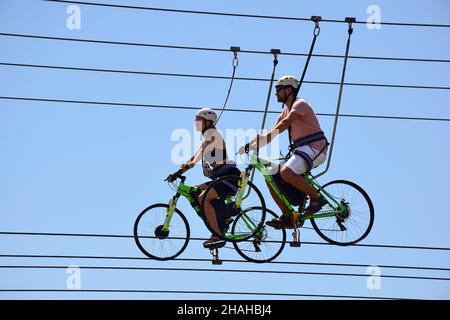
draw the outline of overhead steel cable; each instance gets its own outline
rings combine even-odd
[[[231,80],[232,78],[228,76],[179,73],[155,72],[147,71],[125,70],[113,69],[91,68],[76,67],[62,66],[48,65],[32,64],[14,63],[0,62],[0,66],[13,67],[40,68],[49,69],[90,72],[112,73],[141,75],[154,76],[182,77],[210,79]],[[445,90],[450,90],[450,87],[442,86],[407,85],[399,84],[386,84],[368,83],[346,82],[342,85],[349,86],[374,87],[396,88],[411,89]],[[265,78],[247,77],[234,77],[235,80],[253,81],[270,82],[270,79]],[[303,83],[322,85],[340,85],[340,82],[324,81],[304,81]]]
[[[165,12],[189,14],[221,16],[244,18],[246,18],[280,20],[295,21],[310,21],[310,18],[298,17],[293,17],[269,15],[245,14],[238,13],[216,12],[211,11],[189,10],[178,9],[137,6],[91,2],[78,1],[58,0],[42,0],[48,2],[77,4],[82,5],[126,9],[141,10]],[[414,23],[402,22],[380,22],[379,25],[393,26],[416,27],[450,28],[449,24]],[[343,20],[333,19],[323,19],[322,22],[333,23],[347,23]],[[367,21],[356,21],[357,24],[367,24]]]
[[[237,269],[186,268],[186,267],[181,268],[167,267],[142,267],[120,266],[77,266],[78,268],[88,270],[112,270],[145,271],[173,271],[192,272],[215,273],[235,273],[244,274],[246,273],[288,275],[301,275],[324,276],[331,276],[336,277],[340,276],[345,277],[362,277],[367,278],[369,274],[351,273],[325,272],[297,271],[263,270]],[[377,277],[388,279],[416,280],[439,281],[450,281],[450,278],[444,277],[407,276],[405,275],[390,275],[382,274]],[[69,266],[61,265],[0,265],[0,269],[67,269]]]
[[[52,236],[75,237],[93,237],[116,238],[134,238],[134,235],[103,234],[83,233],[60,233],[38,232],[23,232],[1,231],[0,235],[23,236]],[[427,250],[450,251],[450,247],[419,246],[403,245],[377,244],[353,244],[348,247],[364,247],[381,248],[404,249]],[[319,245],[336,246],[330,243],[316,242],[312,242],[302,241],[301,244],[312,245]],[[188,239],[195,241],[204,241],[210,238],[191,237]],[[184,239],[186,238],[174,237],[167,237],[167,239]],[[147,236],[143,236],[139,238],[147,238],[152,239],[157,237]],[[270,243],[279,243],[282,241],[264,241]]]
[[[118,256],[103,256],[81,255],[55,255],[21,254],[0,254],[0,258],[14,258],[37,259],[76,259],[99,260],[123,260],[146,261],[155,261],[146,257]],[[295,265],[337,267],[365,268],[375,265],[373,264],[340,263],[334,262],[317,262],[295,261],[279,261],[278,260],[265,263],[265,264],[270,265],[280,264],[281,265]],[[450,268],[422,266],[402,265],[389,265],[377,264],[376,266],[383,269],[396,269],[415,270],[438,271],[450,271]],[[210,262],[212,259],[198,258],[176,258],[169,261],[197,262]],[[221,259],[222,262],[233,263],[243,263],[252,264],[254,263],[246,260],[230,259]]]
[[[172,294],[192,294],[215,295],[235,295],[258,296],[272,296],[295,297],[325,298],[348,299],[364,299],[387,300],[403,300],[407,299],[411,300],[411,298],[385,297],[365,296],[343,295],[310,294],[302,293],[286,293],[264,292],[253,292],[219,291],[205,291],[183,290],[147,290],[125,289],[82,289],[78,290],[60,289],[9,289],[1,288],[0,292],[19,293],[30,293],[34,292],[39,293],[139,293]]]
[[[166,49],[187,50],[221,52],[230,52],[230,49],[221,48],[201,47],[187,46],[173,45],[155,44],[134,42],[112,41],[106,40],[86,39],[78,38],[58,37],[26,34],[10,33],[0,33],[0,36],[14,37],[47,40],[63,41],[87,43],[100,44],[147,47]],[[440,59],[418,58],[394,57],[368,56],[349,55],[348,59],[370,60],[393,61],[439,63],[450,63],[450,59]],[[241,49],[240,53],[247,54],[272,55],[271,51],[251,50],[245,50]],[[326,54],[312,54],[312,57],[325,58],[344,58],[344,55]],[[286,52],[284,51],[278,54],[281,56],[299,56],[308,57],[307,53]]]
[[[85,100],[50,99],[42,98],[22,97],[0,96],[0,99],[5,100],[15,100],[20,101],[41,102],[60,103],[75,104],[86,104],[98,106],[111,106],[126,107],[151,108],[164,109],[187,110],[197,110],[201,108],[200,106],[190,106],[170,105],[148,104],[128,103],[95,101]],[[415,117],[397,116],[369,115],[355,114],[340,114],[340,117],[357,118],[379,119],[402,120],[412,120],[435,121],[449,122],[450,118]],[[265,113],[263,110],[240,108],[227,108],[227,112],[261,113]],[[333,117],[336,115],[329,113],[315,113],[319,116],[328,116]],[[268,110],[268,114],[279,114],[281,111]],[[212,109],[220,111],[220,108],[214,108]]]

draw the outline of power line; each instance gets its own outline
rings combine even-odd
[[[304,21],[311,22],[311,18],[301,17],[292,17],[268,15],[244,14],[219,12],[192,10],[187,10],[167,8],[146,7],[140,6],[123,5],[100,3],[76,1],[52,0],[43,0],[47,2],[53,2],[77,4],[101,7],[105,7],[127,9],[141,10],[165,12],[189,14],[223,16],[245,18],[268,19],[277,20]],[[450,28],[450,25],[444,24],[415,23],[395,22],[379,22],[380,25],[415,27]],[[348,23],[344,20],[330,19],[322,19],[321,22],[338,23]],[[356,21],[355,24],[367,24],[367,21]]]
[[[78,100],[52,99],[41,98],[19,97],[0,96],[0,99],[7,100],[29,101],[38,102],[64,103],[75,104],[86,104],[104,106],[134,107],[154,108],[161,109],[199,110],[200,106],[182,106],[170,105],[148,104],[135,104],[129,103],[109,102]],[[435,121],[441,121],[446,122],[450,121],[450,118],[415,117],[397,116],[369,115],[349,114],[340,114],[339,117],[358,118],[380,119],[401,120],[412,120]],[[235,112],[258,113],[265,113],[261,110],[240,108],[228,108],[224,111]],[[329,113],[315,113],[319,116],[326,116],[335,117],[335,114]],[[273,114],[279,114],[279,111],[268,110],[268,113]],[[212,108],[216,110],[220,110],[220,108]]]
[[[397,300],[399,299],[404,300],[408,298],[373,297],[369,296],[336,295],[315,294],[297,293],[285,293],[263,292],[243,292],[221,291],[215,291],[171,290],[146,290],[104,289],[77,290],[59,289],[0,289],[0,292],[13,292],[22,293],[26,292],[29,293],[33,292],[44,293],[146,293],[169,294],[192,294],[215,295],[236,295],[259,296],[273,296],[296,297],[326,298],[349,299],[365,299],[388,300]]]
[[[169,49],[203,51],[222,52],[231,52],[230,49],[221,48],[201,47],[155,44],[131,42],[111,41],[105,40],[85,39],[77,38],[57,37],[37,35],[10,33],[0,33],[0,36],[4,36],[25,38],[47,40],[65,41],[86,43],[105,44],[113,45],[134,46]],[[349,56],[348,59],[371,60],[393,61],[416,62],[446,63],[450,63],[450,60],[442,59],[411,58],[399,57],[362,56]],[[248,54],[273,55],[270,51],[248,50],[241,50],[240,53]],[[344,58],[344,55],[326,54],[312,54],[313,57],[326,58]],[[308,56],[308,53],[282,52],[278,55],[293,56]]]
[[[55,233],[33,232],[11,232],[1,231],[0,235],[6,235],[29,236],[52,236],[75,237],[93,237],[116,238],[135,238],[131,235],[104,234],[70,233]],[[383,248],[402,249],[425,250],[450,251],[449,247],[416,246],[398,245],[376,244],[353,244],[349,247],[362,247]],[[319,245],[336,246],[330,243],[314,242],[303,242],[302,240],[301,244],[312,245]],[[210,239],[208,238],[191,237],[188,239],[195,241],[204,241]],[[157,237],[151,236],[142,236],[141,238],[147,238],[152,239]],[[281,243],[281,241],[264,241],[270,243]],[[174,239],[184,239],[186,238],[169,237],[167,238]]]
[[[368,274],[348,273],[324,272],[296,271],[264,270],[234,269],[215,269],[193,268],[155,267],[145,267],[101,266],[76,266],[81,269],[92,270],[117,270],[140,271],[175,271],[190,272],[219,273],[223,272],[228,273],[237,273],[241,274],[246,273],[269,274],[290,275],[304,275],[323,276],[362,277],[367,278]],[[450,278],[438,277],[411,276],[399,275],[388,275],[382,274],[377,277],[383,278],[417,280],[442,281],[450,281]],[[0,265],[0,269],[67,269],[67,266],[47,265]]]
[[[87,68],[62,66],[46,65],[32,64],[12,63],[0,62],[0,65],[10,67],[42,68],[49,69],[90,72],[113,73],[155,76],[181,77],[211,79],[226,80],[231,80],[231,77],[227,76],[208,75],[200,74],[174,73],[155,72],[147,71],[122,70],[114,69]],[[376,87],[392,88],[415,89],[450,90],[450,87],[440,86],[407,85],[397,84],[385,84],[367,83],[345,82],[344,85],[349,86]],[[303,83],[322,85],[340,85],[340,82],[324,81],[305,81]],[[244,77],[235,77],[235,80],[256,81],[268,82],[271,80],[266,78]]]
[[[153,261],[147,257],[103,256],[70,255],[46,255],[12,254],[0,254],[0,258],[19,258],[42,259],[80,259],[103,260],[128,260],[149,261]],[[289,261],[277,261],[279,260],[265,263],[266,264],[296,265],[319,266],[348,267],[359,267],[366,268],[374,265],[372,264],[336,263],[328,262],[311,262]],[[382,265],[376,264],[377,267],[385,269],[399,269],[416,270],[439,271],[450,271],[450,268],[416,266],[394,265]],[[176,258],[172,261],[197,262],[210,262],[212,259],[198,258]],[[228,259],[221,259],[222,262],[233,263],[245,263],[254,264],[251,262],[246,260]]]

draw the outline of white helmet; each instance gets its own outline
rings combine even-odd
[[[299,82],[294,76],[283,76],[277,81],[275,86],[291,86],[296,89],[298,88]]]
[[[198,117],[200,117],[206,120],[209,120],[213,122],[213,125],[215,125],[217,121],[217,115],[215,111],[209,108],[203,108],[199,110],[196,115]]]

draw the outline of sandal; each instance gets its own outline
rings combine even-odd
[[[321,196],[317,198],[312,198],[308,207],[305,209],[303,217],[307,217],[321,210],[323,206],[327,204],[327,201]]]
[[[267,225],[274,228],[275,229],[285,229],[283,228],[292,229],[294,228],[294,226],[290,218],[283,215],[270,221],[266,222],[266,226]]]

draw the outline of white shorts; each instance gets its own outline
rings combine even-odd
[[[305,159],[300,156],[294,153],[287,161],[284,160],[280,161],[280,169],[284,164],[296,174],[299,175],[305,174],[309,170],[308,165]],[[313,162],[313,169],[321,164],[326,161],[326,156],[323,152],[318,155],[320,151],[313,148],[308,145],[299,147],[294,150],[296,150],[304,152],[309,155],[312,160],[317,156],[317,158]]]

